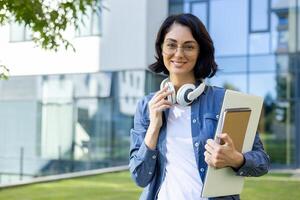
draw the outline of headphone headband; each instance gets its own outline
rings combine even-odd
[[[167,97],[170,102],[174,104],[177,102],[179,104],[183,106],[186,106],[190,104],[198,97],[204,92],[206,86],[203,80],[202,79],[202,83],[196,88],[197,87],[193,84],[185,84],[180,87],[177,92],[177,96],[175,93],[175,89],[174,86],[170,81],[168,77],[161,82],[160,89],[163,89],[167,84],[168,88],[168,91],[173,91],[173,93]]]

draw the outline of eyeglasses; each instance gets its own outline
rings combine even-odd
[[[188,56],[196,54],[198,51],[198,45],[192,43],[184,44],[181,46],[180,46],[173,42],[164,42],[162,46],[162,49],[164,53],[168,55],[172,55],[176,53],[178,49],[182,49],[183,53]]]

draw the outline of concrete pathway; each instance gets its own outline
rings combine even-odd
[[[293,179],[294,178],[299,178],[300,180],[300,168],[296,169],[272,169],[268,172],[273,173],[288,173],[292,174]]]

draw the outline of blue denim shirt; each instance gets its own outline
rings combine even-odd
[[[131,130],[130,135],[131,139],[130,150],[130,159],[129,166],[132,178],[138,186],[143,187],[144,190],[140,198],[142,200],[153,200],[157,198],[157,194],[165,176],[166,156],[166,132],[168,113],[169,110],[164,111],[163,116],[163,124],[160,131],[156,150],[151,150],[145,145],[144,140],[145,135],[150,122],[149,117],[148,102],[150,101],[154,94],[150,94],[139,101],[136,113],[134,119],[134,126]],[[205,150],[204,146],[208,138],[214,138],[216,128],[225,92],[225,89],[211,86],[207,86],[203,94],[194,101],[191,105],[191,117],[192,137],[195,157],[201,179],[204,182],[207,165],[204,159],[204,154]],[[245,163],[238,169],[234,169],[239,176],[260,176],[268,172],[269,165],[269,157],[264,150],[258,134],[256,135],[252,151],[244,153]],[[224,197],[210,198],[211,199],[239,199],[239,195],[233,195]]]

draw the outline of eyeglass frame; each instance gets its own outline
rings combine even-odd
[[[172,51],[174,52],[170,53],[168,53],[165,51],[166,50],[164,49],[168,47],[164,44],[168,42],[164,41],[161,46],[162,52],[168,55],[172,55],[176,53],[179,50],[177,49],[182,49],[183,54],[189,56],[190,56],[199,51],[199,45],[197,44],[195,46],[195,48],[190,51],[186,51],[186,49],[184,49],[184,45],[188,45],[187,44],[179,45],[174,42],[170,42],[168,43],[174,44],[176,45],[176,49],[175,46],[173,50]],[[190,41],[192,42],[187,42],[190,43],[195,43],[197,42]],[[165,45],[165,48],[164,47]]]

